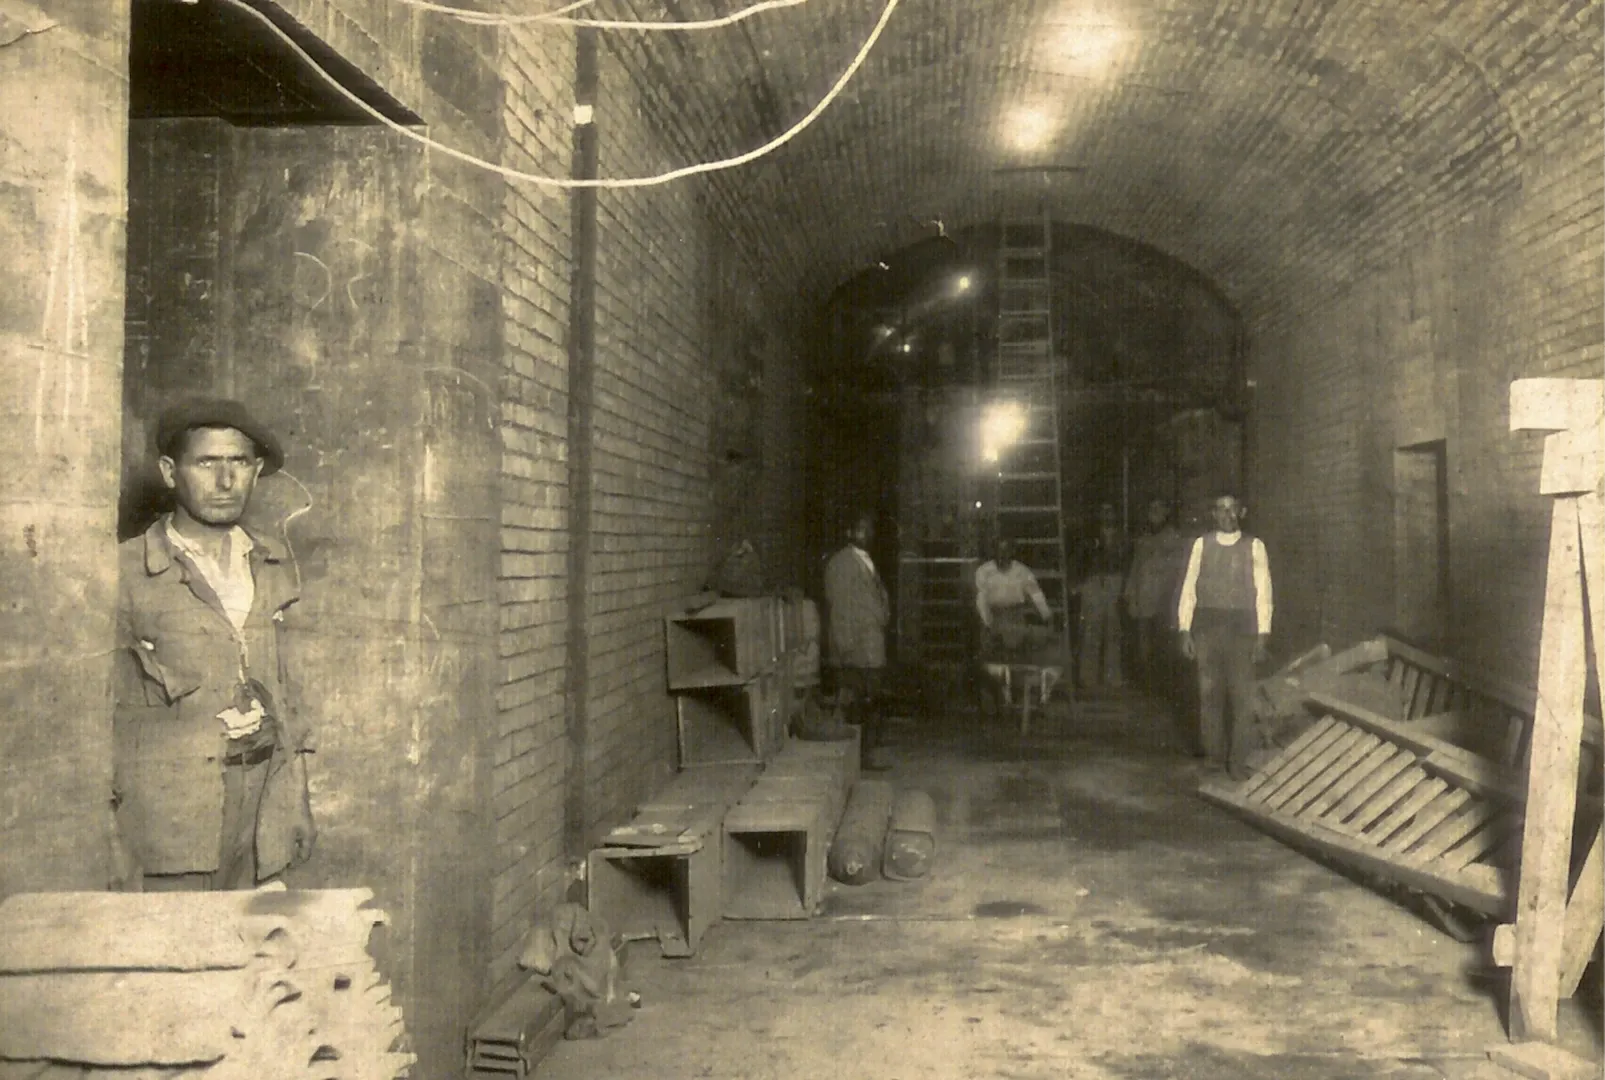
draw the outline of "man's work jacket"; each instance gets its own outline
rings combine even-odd
[[[834,666],[861,668],[880,668],[886,665],[885,629],[889,620],[889,602],[887,592],[877,573],[850,543],[837,551],[827,562],[825,574],[829,659]]]
[[[255,546],[248,554],[256,592],[242,632],[236,630],[210,586],[188,557],[169,543],[164,516],[141,535],[119,544],[118,647],[115,680],[115,791],[120,832],[146,874],[202,873],[218,869],[222,823],[225,757],[232,752],[219,713],[235,705],[243,681],[256,680],[269,694],[278,735],[257,826],[258,875],[263,878],[279,872],[290,862],[290,812],[304,796],[305,769],[288,767],[297,752],[309,748],[287,681],[283,655],[284,611],[298,598],[296,573],[286,551],[267,538],[249,533]]]

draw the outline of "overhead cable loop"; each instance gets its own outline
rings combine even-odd
[[[534,23],[594,29],[674,32],[716,29],[732,25],[767,11],[798,6],[809,0],[763,0],[725,16],[700,20],[678,21],[653,21],[568,18],[565,13],[595,1],[584,0],[550,12],[534,14],[499,14],[435,3],[430,0],[394,0],[400,4],[449,15],[477,25],[524,25]]]
[[[595,4],[596,0],[577,0],[547,12],[519,14],[501,14],[436,3],[431,0],[395,0],[395,2],[423,10],[449,15],[469,23],[479,25],[510,26],[552,21],[562,18],[572,11]]]
[[[732,157],[685,166],[652,176],[625,178],[576,179],[533,174],[492,162],[439,142],[387,116],[341,83],[320,65],[292,38],[270,18],[243,0],[221,0],[261,22],[342,97],[384,126],[407,138],[444,155],[515,181],[563,189],[599,188],[618,189],[654,186],[691,176],[736,167],[760,158],[789,142],[814,122],[842,92],[864,62],[884,30],[900,0],[887,0],[880,17],[852,61],[830,89],[808,113],[784,132],[754,149]]]

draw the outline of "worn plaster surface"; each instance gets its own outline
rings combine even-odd
[[[664,961],[652,943],[632,943],[624,970],[644,1001],[630,1026],[602,1040],[561,1043],[537,1070],[541,1080],[611,1077],[704,1078],[1084,1078],[1088,1080],[1328,1080],[1370,1078],[1481,1080],[1509,1076],[1486,1062],[1486,1047],[1503,1040],[1504,981],[1479,944],[1461,944],[1395,901],[1263,835],[1195,796],[1199,770],[1153,706],[1134,696],[1079,702],[1074,717],[1058,711],[1029,739],[966,717],[906,721],[898,726],[892,780],[931,791],[940,814],[939,859],[923,881],[830,887],[821,915],[807,922],[724,922],[709,930],[696,957]],[[1597,1059],[1601,1052],[1598,979],[1592,972],[1578,1001],[1565,1005],[1561,1032],[1569,1050]]]

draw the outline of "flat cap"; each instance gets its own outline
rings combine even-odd
[[[263,475],[274,473],[282,467],[284,460],[282,447],[272,431],[252,415],[242,403],[231,399],[211,398],[197,398],[176,403],[165,410],[159,419],[156,432],[156,447],[161,454],[170,456],[179,439],[189,430],[208,427],[225,427],[239,430],[253,441],[265,463],[262,470]]]

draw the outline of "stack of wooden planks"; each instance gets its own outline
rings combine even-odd
[[[103,1073],[125,1077],[142,1068],[222,1080],[387,1080],[405,1074],[415,1057],[393,1048],[405,1038],[401,1014],[367,951],[370,932],[387,920],[367,889],[287,890],[279,885],[249,892],[123,893],[39,893],[15,895],[0,903],[0,1072],[7,1076],[53,1076],[66,1066],[78,1077]]]

